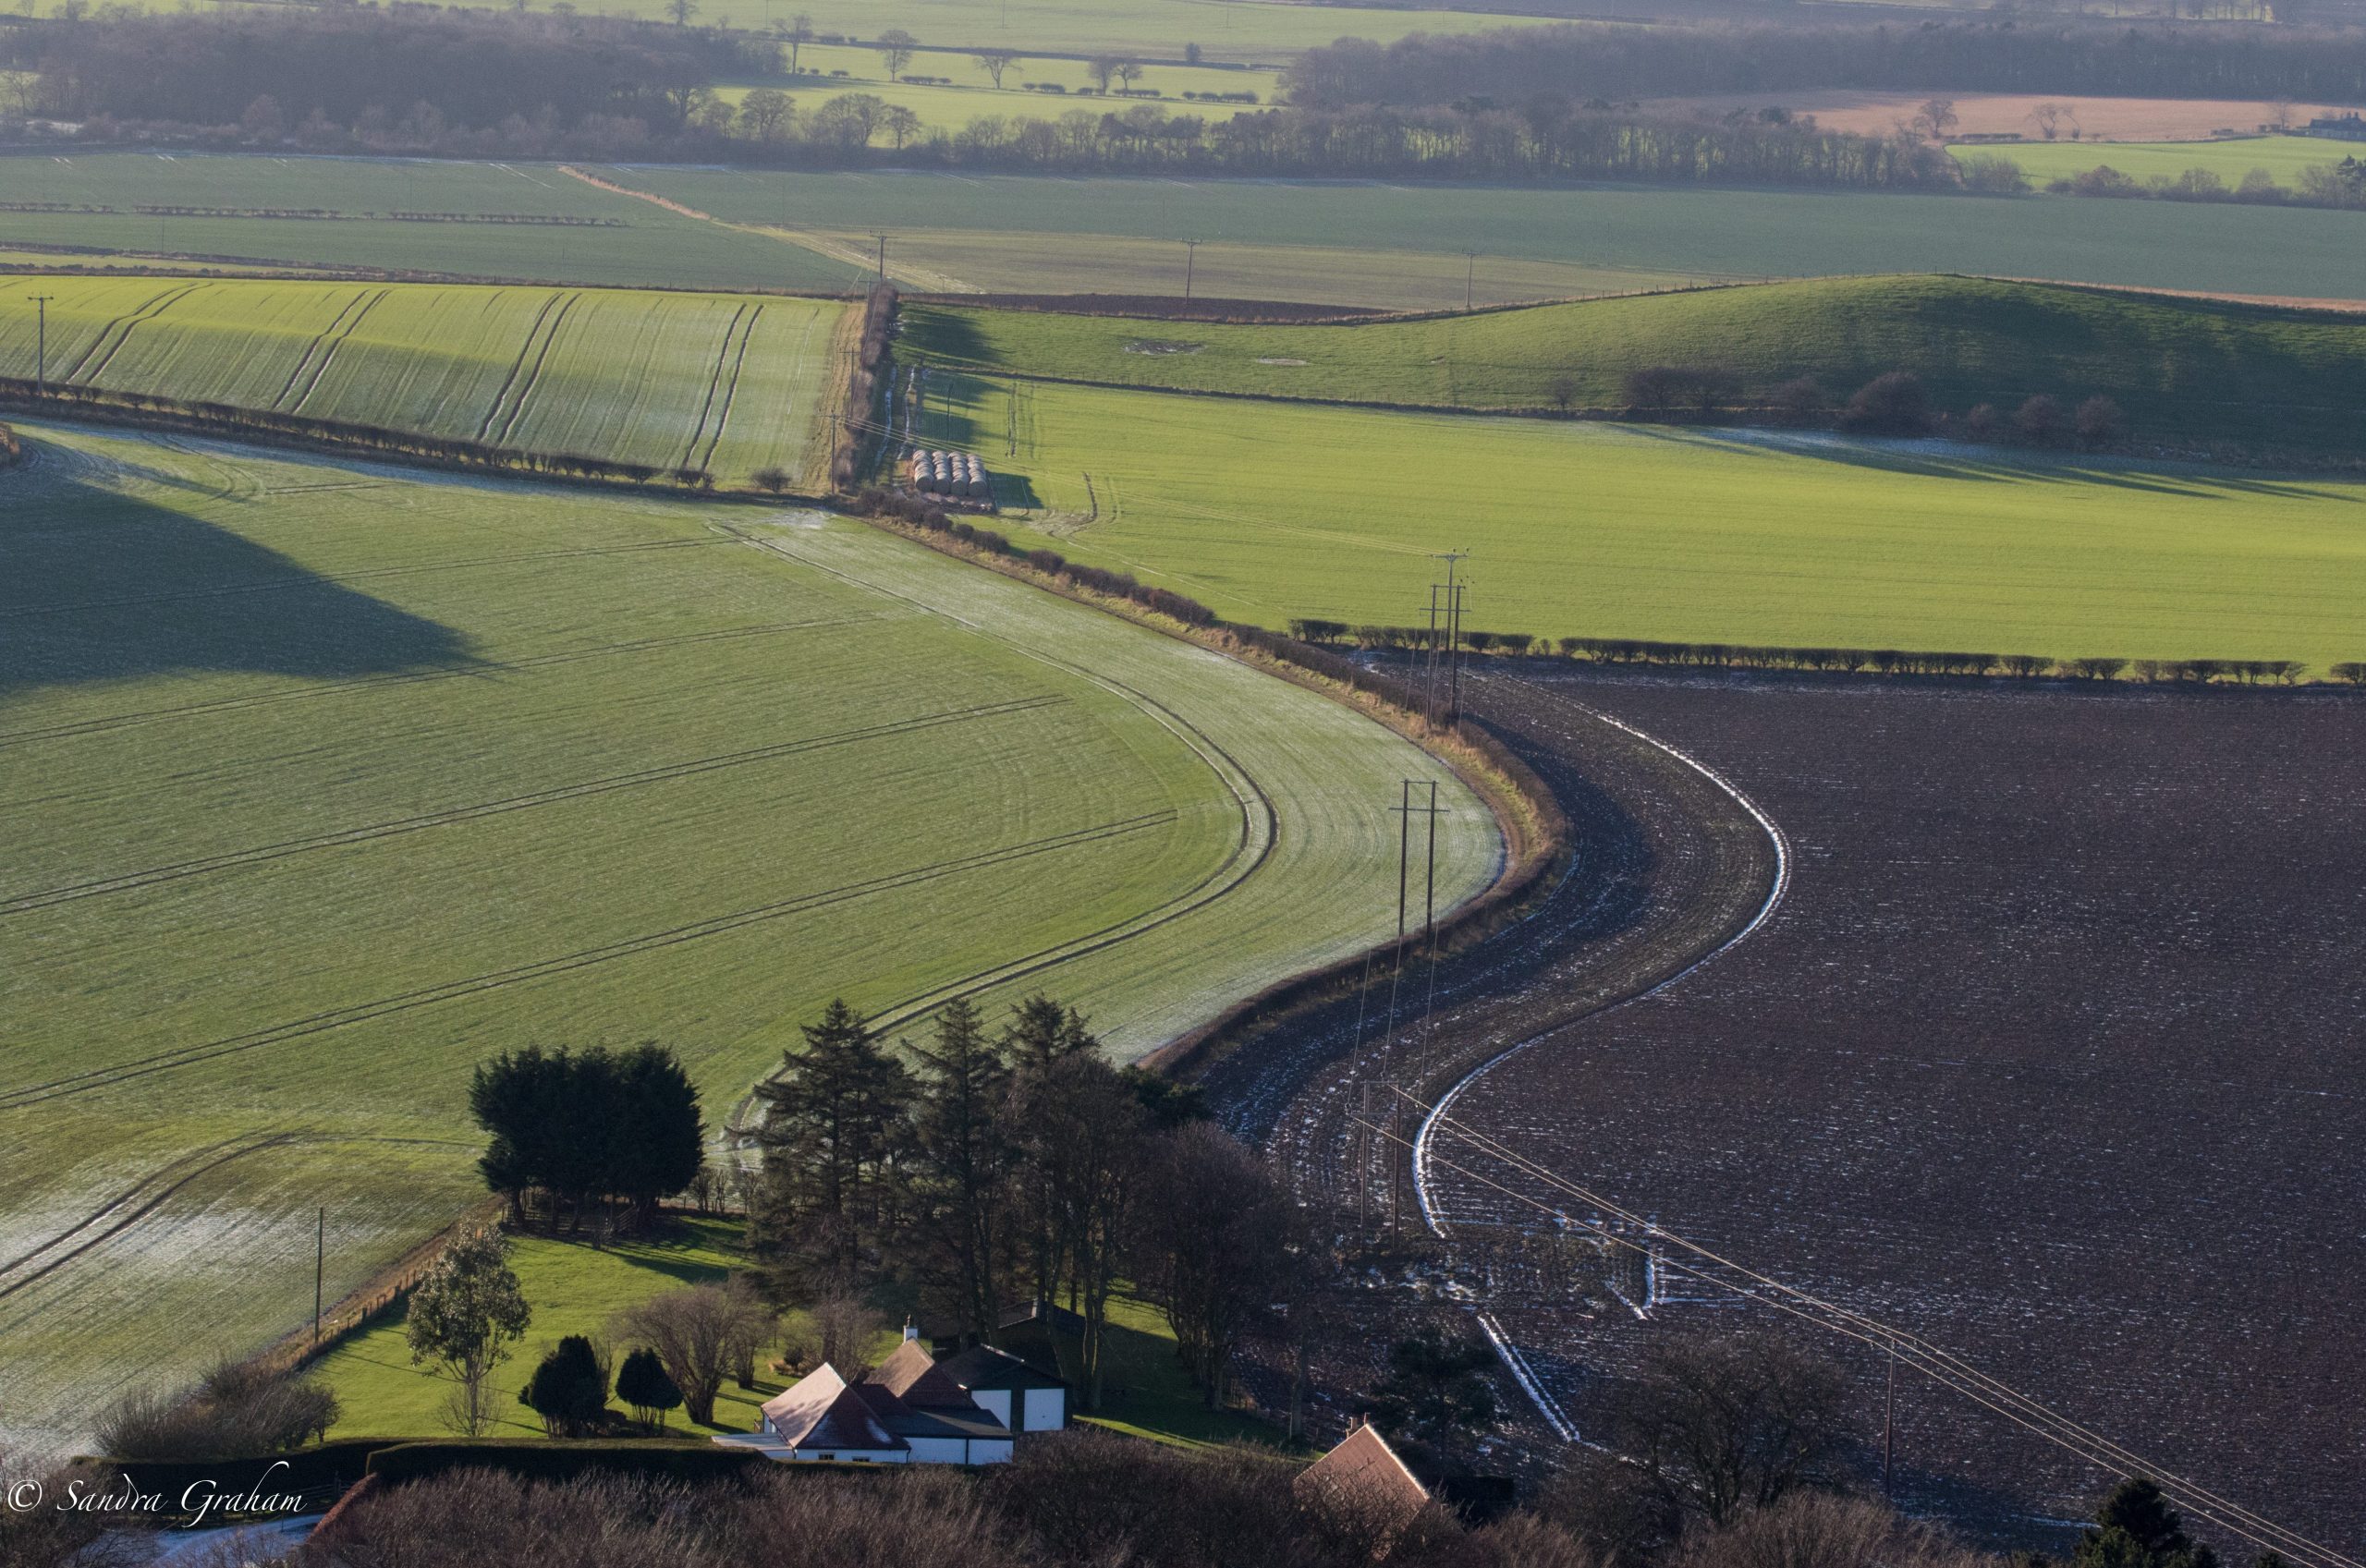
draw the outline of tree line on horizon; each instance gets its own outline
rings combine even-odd
[[[1284,75],[1289,100],[1302,107],[1337,109],[1366,104],[1444,104],[1482,94],[1507,104],[1592,97],[1609,101],[1830,91],[2071,95],[2355,103],[2366,98],[2366,30],[2282,25],[2252,29],[1994,15],[1935,18],[1913,28],[1888,22],[1747,22],[1687,26],[1594,24],[1412,34],[1387,45],[1348,37],[1300,54]]]

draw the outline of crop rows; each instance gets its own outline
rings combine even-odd
[[[583,453],[660,472],[700,468],[730,484],[776,467],[808,488],[817,485],[827,445],[835,337],[846,318],[835,302],[607,291],[236,281],[175,283],[126,279],[73,279],[49,284],[49,375],[57,383],[201,404],[215,403],[545,453]],[[36,338],[24,309],[0,314],[0,373],[31,376]]]

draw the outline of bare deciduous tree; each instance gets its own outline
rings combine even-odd
[[[1846,1433],[1840,1378],[1831,1366],[1769,1334],[1681,1340],[1655,1348],[1638,1380],[1621,1392],[1614,1417],[1619,1446],[1673,1505],[1719,1526],[1752,1508],[1766,1508],[1821,1478],[1835,1461]]]
[[[917,37],[902,28],[891,28],[882,32],[873,46],[881,55],[892,81],[898,79],[902,71],[910,64],[918,46]]]
[[[667,1293],[627,1310],[616,1320],[617,1335],[652,1347],[681,1394],[689,1419],[703,1425],[713,1425],[713,1405],[726,1376],[774,1333],[774,1317],[752,1292],[736,1283],[730,1286],[701,1285]]]
[[[990,48],[976,53],[972,57],[973,61],[989,78],[994,90],[1001,90],[1007,70],[1020,60],[1020,56],[1011,50],[1000,48]]]

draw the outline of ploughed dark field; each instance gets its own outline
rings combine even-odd
[[[2344,1550],[2366,1543],[2366,701],[2348,696],[1613,676],[1533,666],[1521,683],[1480,682],[1473,710],[1517,734],[1562,694],[1682,748],[1751,796],[1787,838],[1790,883],[1768,920],[1742,942],[1656,994],[1575,1024],[1482,1075],[1455,1113],[1524,1154],[1741,1262],[1923,1336],[2174,1471]],[[1951,1394],[1902,1379],[1896,1457],[1903,1498],[1991,1522],[2082,1516],[2110,1478]],[[1776,1316],[1728,1303],[1585,1315],[1546,1307],[1507,1308],[1499,1318],[1582,1429],[1612,1375],[1653,1335]],[[1446,1218],[1516,1219],[1515,1200],[1447,1171],[1433,1185]],[[1529,1191],[1537,1185],[1446,1142],[1440,1152]],[[1871,1430],[1880,1423],[1878,1364],[1859,1355]]]

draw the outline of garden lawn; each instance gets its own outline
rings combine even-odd
[[[11,1368],[0,1417],[9,1441],[80,1442],[94,1411],[134,1383],[169,1385],[295,1327],[311,1311],[315,1210],[327,1209],[326,1289],[333,1301],[450,1219],[480,1192],[464,1096],[475,1063],[522,1044],[666,1044],[691,1072],[713,1128],[833,996],[899,1031],[952,994],[973,995],[991,1016],[1039,988],[1083,1006],[1117,1059],[1138,1057],[1271,981],[1380,942],[1392,928],[1398,777],[1437,778],[1455,812],[1443,837],[1443,905],[1482,888],[1501,854],[1490,818],[1441,767],[1379,726],[1297,687],[846,521],[810,513],[592,494],[31,424],[31,461],[0,479],[0,1007],[16,1020],[0,1089],[0,1361]]]
[[[2019,652],[2062,657],[2299,659],[2317,668],[2366,656],[2356,607],[2366,591],[2366,486],[1953,446],[1360,410],[937,375],[922,435],[973,445],[998,470],[1014,537],[1191,594],[1226,614],[1277,626],[1299,615],[1400,626],[1419,621],[1444,550],[1468,551],[1469,626],[1487,631],[1746,643]]]

